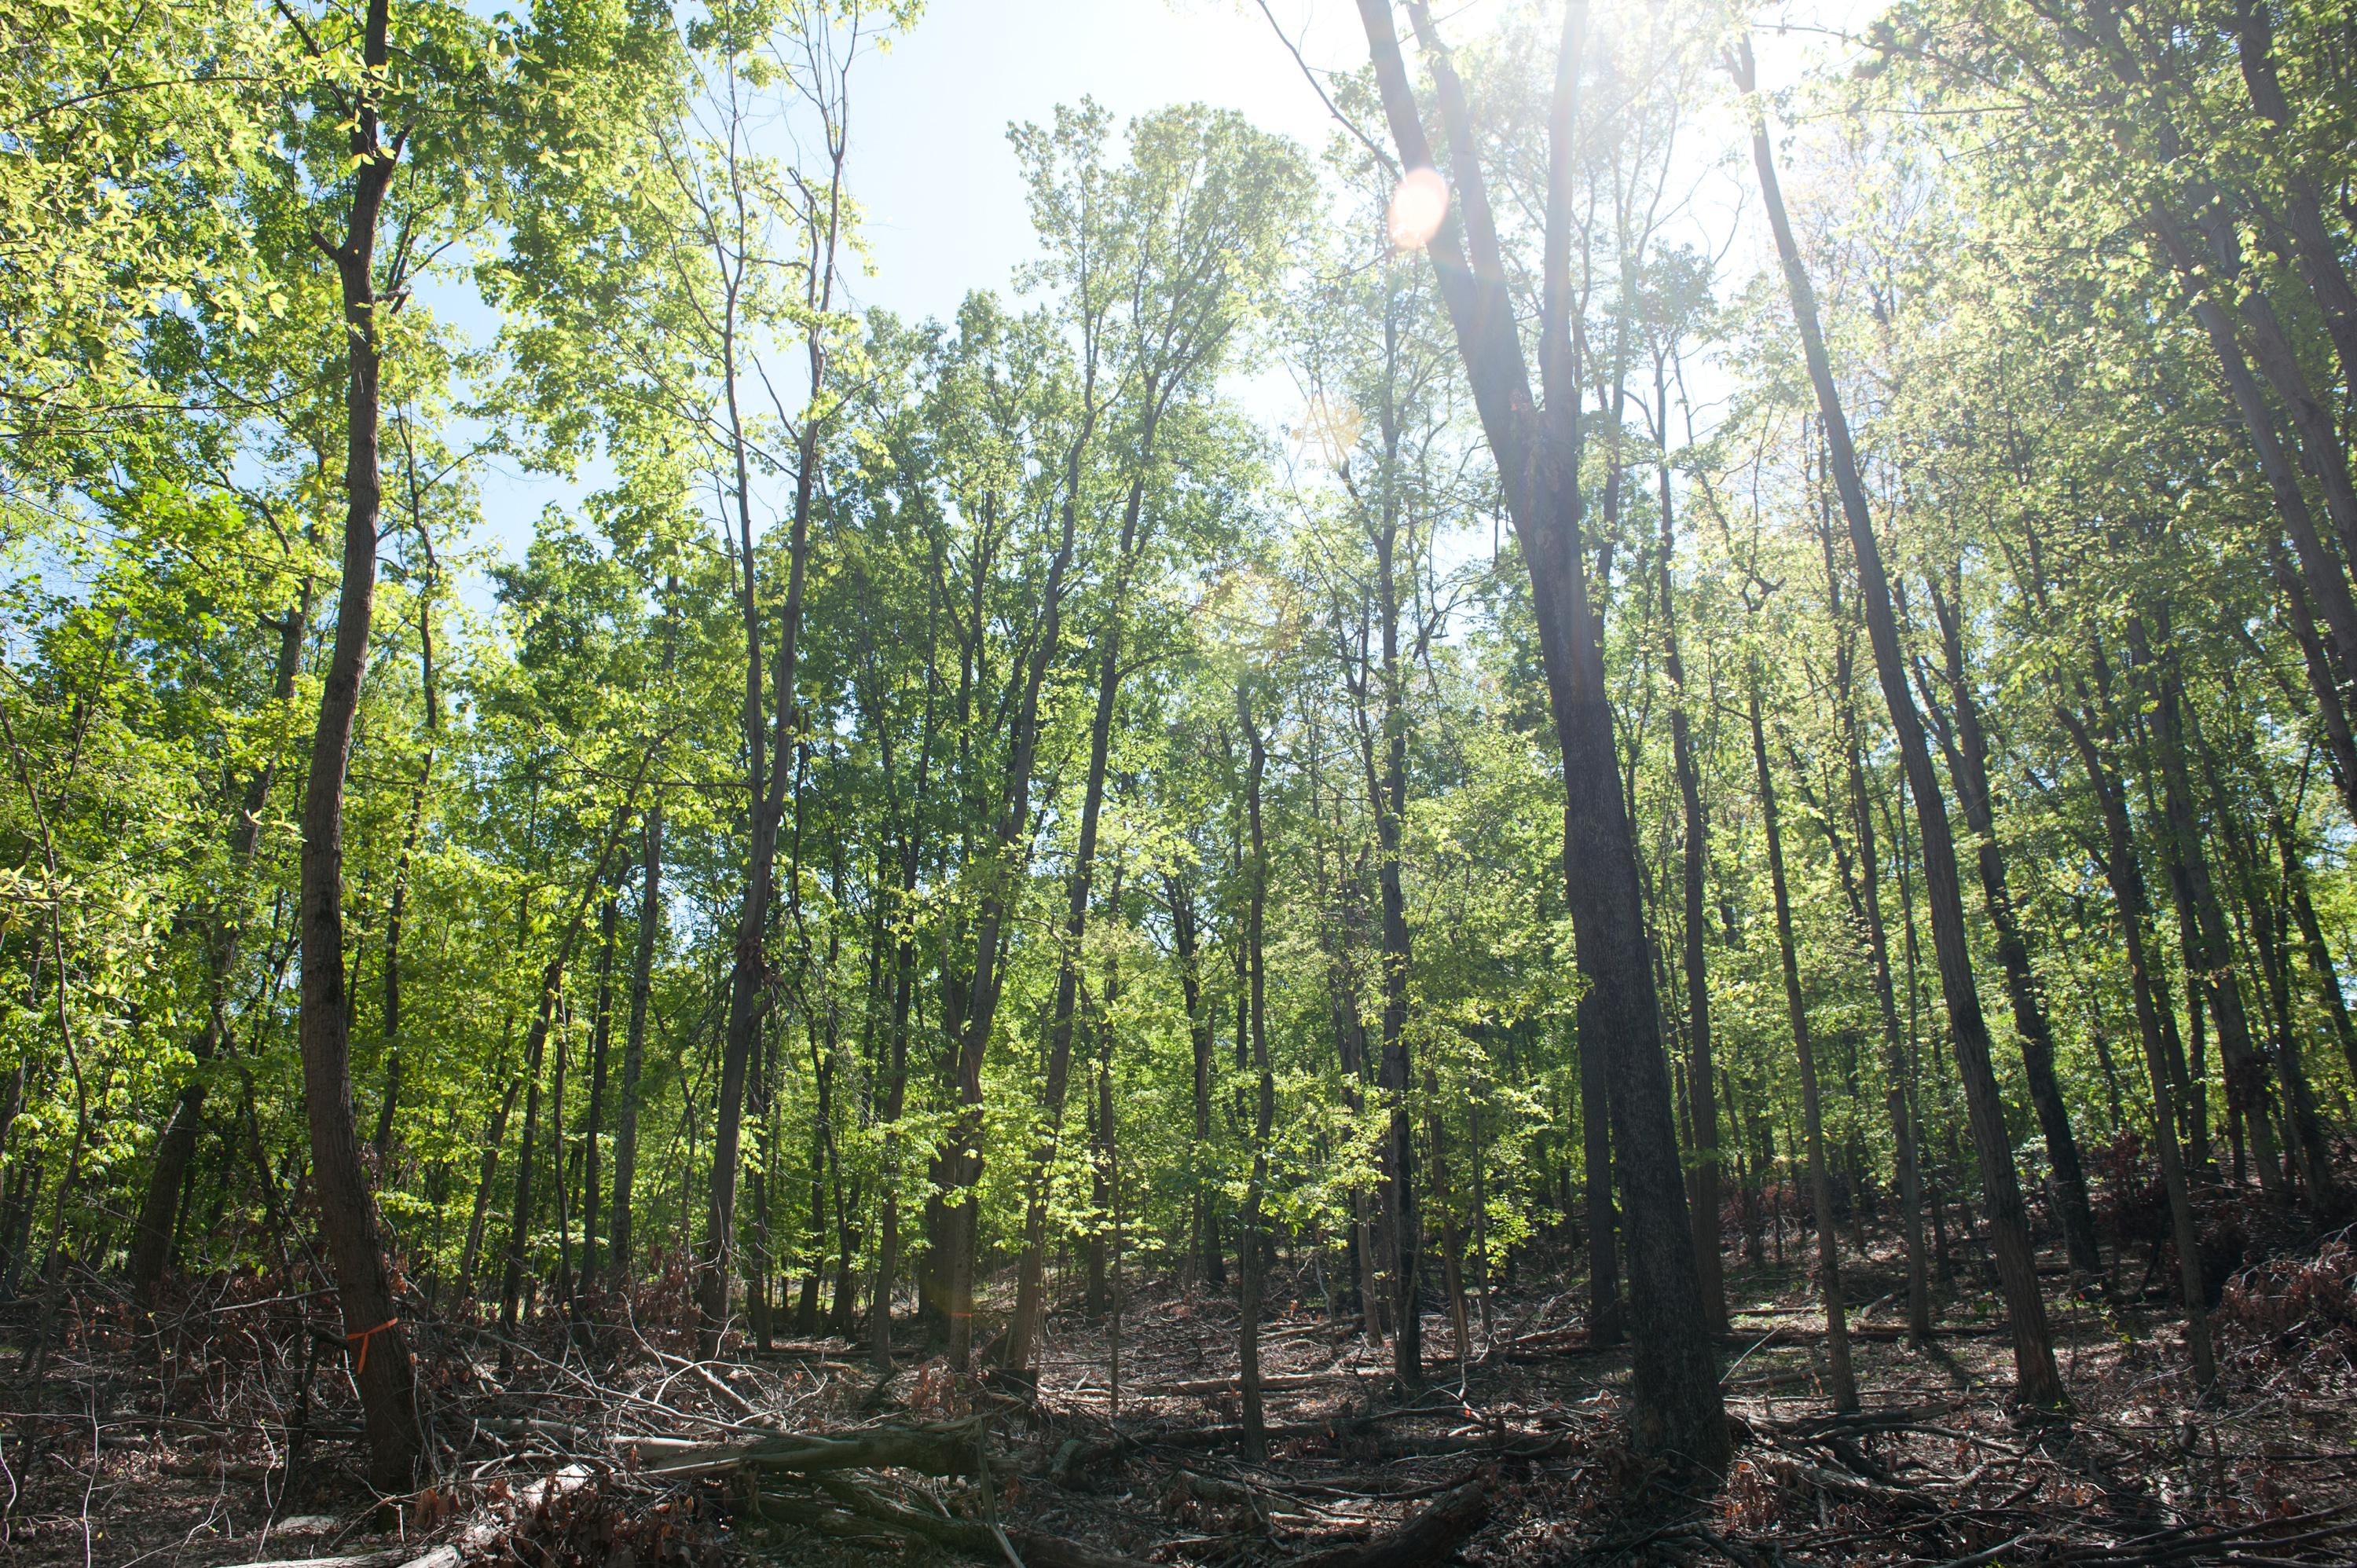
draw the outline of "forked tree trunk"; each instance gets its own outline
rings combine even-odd
[[[1628,1214],[1632,1352],[1631,1433],[1638,1447],[1717,1472],[1730,1456],[1730,1439],[1705,1317],[1674,1116],[1632,826],[1626,811],[1597,618],[1588,598],[1578,477],[1581,432],[1569,270],[1580,163],[1577,120],[1586,17],[1584,0],[1567,6],[1550,112],[1540,364],[1544,409],[1533,394],[1467,99],[1421,2],[1410,5],[1448,136],[1456,197],[1428,246],[1533,587],[1539,639],[1566,783],[1571,847],[1566,889],[1585,992],[1580,1032],[1605,1051],[1619,1184]],[[1394,29],[1390,0],[1359,0],[1386,119],[1405,169],[1434,166],[1423,118]]]

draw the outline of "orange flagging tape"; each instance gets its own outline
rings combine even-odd
[[[359,1350],[354,1368],[355,1377],[365,1371],[371,1340],[374,1335],[395,1327],[399,1321],[396,1316],[368,1329],[346,1336],[348,1345],[358,1345]]]

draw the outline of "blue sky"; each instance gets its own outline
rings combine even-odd
[[[917,318],[949,315],[971,288],[1009,289],[1014,271],[1034,252],[1019,175],[1006,133],[1011,123],[1048,120],[1057,105],[1092,96],[1124,119],[1177,102],[1200,101],[1242,111],[1264,127],[1320,147],[1335,124],[1255,0],[931,0],[914,29],[860,62],[854,76],[849,182],[863,209],[874,274],[853,281],[854,302]],[[1353,0],[1268,0],[1276,23],[1314,69],[1348,71],[1364,64],[1366,48]],[[543,506],[572,499],[583,488],[495,467],[479,475],[490,524],[484,542],[510,555],[519,552]],[[1443,31],[1464,38],[1480,32],[1511,0],[1435,0]],[[1763,81],[1791,81],[1820,41],[1760,39]],[[1290,414],[1289,385],[1265,375],[1236,389],[1265,419]],[[1723,235],[1739,210],[1733,185],[1700,199],[1696,218]],[[1819,0],[1837,16],[1867,10],[1873,0]],[[1760,22],[1818,7],[1810,0],[1792,0],[1783,8],[1760,12]],[[1739,246],[1731,269],[1740,274],[1757,262]]]

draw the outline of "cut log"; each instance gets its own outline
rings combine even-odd
[[[667,1439],[617,1437],[614,1444],[625,1452],[640,1451],[641,1474],[679,1477],[745,1468],[768,1472],[810,1473],[852,1469],[903,1468],[938,1477],[973,1476],[975,1469],[977,1446],[972,1426],[962,1423],[944,1427],[875,1427],[834,1435],[804,1434],[733,1444],[678,1444]],[[994,1471],[1012,1474],[1011,1462],[993,1461]],[[661,1456],[646,1463],[651,1452]]]
[[[1446,1493],[1396,1528],[1361,1542],[1319,1552],[1297,1560],[1292,1568],[1427,1568],[1448,1560],[1458,1545],[1488,1521],[1491,1505],[1488,1477],[1479,1477]]]

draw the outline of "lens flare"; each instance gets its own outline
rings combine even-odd
[[[1402,178],[1389,205],[1388,235],[1397,251],[1421,250],[1436,235],[1448,209],[1448,195],[1447,186],[1436,169],[1421,167],[1409,170]]]

